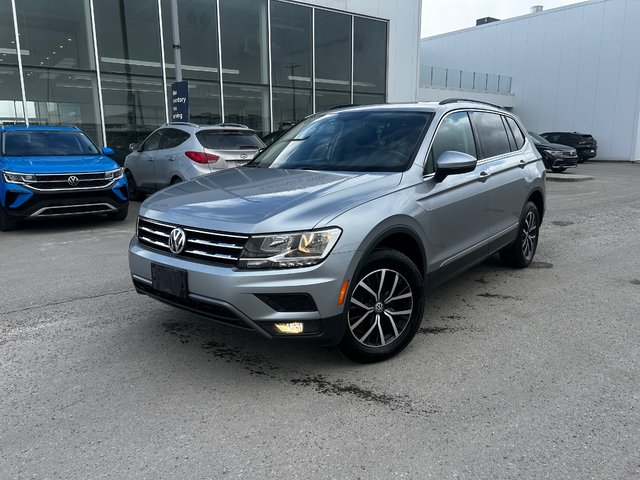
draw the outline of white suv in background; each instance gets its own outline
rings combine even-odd
[[[253,159],[257,152],[265,146],[254,131],[243,125],[237,124],[221,124],[210,126],[201,126],[190,123],[167,123],[156,130],[141,144],[130,144],[131,153],[125,159],[124,167],[129,187],[130,200],[138,200],[143,193],[150,193],[172,184],[187,180],[219,170],[241,166]]]

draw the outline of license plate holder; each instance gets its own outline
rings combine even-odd
[[[153,263],[151,264],[152,282],[152,286],[154,290],[180,298],[187,298],[187,271]]]

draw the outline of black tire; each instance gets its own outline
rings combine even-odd
[[[528,201],[523,210],[518,228],[518,233],[515,241],[500,251],[500,258],[505,265],[514,268],[525,268],[531,263],[535,255],[539,236],[540,219],[538,210],[534,202]]]
[[[142,195],[138,188],[133,175],[129,170],[126,170],[125,173],[128,185],[128,194],[129,200],[135,201],[139,201],[142,199]]]
[[[12,218],[5,212],[4,208],[0,207],[0,231],[4,232],[14,230],[18,228],[18,221]]]
[[[399,353],[410,343],[420,326],[424,309],[424,286],[422,277],[418,269],[408,257],[397,251],[389,249],[381,249],[373,252],[366,260],[356,280],[352,282],[345,306],[344,317],[346,330],[339,347],[343,354],[355,362],[370,363],[385,360]]]
[[[566,171],[567,168],[565,167],[553,167],[551,168],[552,172],[557,173],[561,173],[565,171]]]
[[[107,218],[112,221],[122,221],[126,219],[128,215],[128,210],[129,204],[127,203],[125,207],[120,209],[115,212],[112,212],[107,214]]]
[[[170,185],[174,185],[178,183],[182,182],[182,180],[181,178],[176,176],[177,177],[173,177],[170,182]]]
[[[578,159],[578,163],[581,164],[585,163],[587,160],[587,158],[585,157],[579,157]]]

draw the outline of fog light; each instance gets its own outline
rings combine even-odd
[[[281,333],[286,334],[299,334],[303,332],[303,323],[299,322],[295,322],[291,323],[279,323],[275,324],[275,328]]]

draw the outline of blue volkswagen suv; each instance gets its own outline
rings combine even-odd
[[[82,131],[75,127],[25,126],[0,126],[0,232],[15,229],[22,220],[38,218],[70,216],[88,214],[106,214],[111,220],[124,220],[128,212],[128,199],[127,182],[123,175],[123,169],[108,156],[114,154],[113,150],[106,148],[99,149]]]

